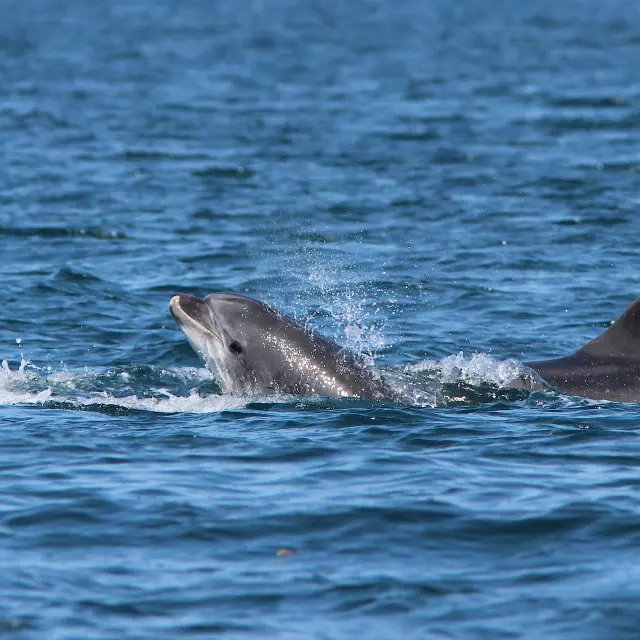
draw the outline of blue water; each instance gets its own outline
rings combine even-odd
[[[510,1],[330,0],[111,1],[5,0],[0,8],[0,362],[0,636],[14,639],[216,638],[351,639],[638,638],[640,623],[640,407],[504,388],[520,362],[568,354],[602,331],[638,294],[640,218],[640,4],[623,0]],[[248,293],[285,311],[394,372],[408,367],[434,399],[405,406],[355,400],[224,397],[168,314],[169,297],[182,291],[201,296],[220,289]]]

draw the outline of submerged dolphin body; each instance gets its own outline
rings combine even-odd
[[[549,385],[567,394],[598,400],[607,400],[625,402],[640,402],[640,298],[637,298],[608,329],[570,356],[546,361],[528,362],[524,364],[536,371]]]
[[[190,295],[176,295],[170,302],[171,313],[194,349],[204,360],[225,393],[238,394],[279,393],[308,396],[345,397],[356,397],[386,400],[399,400],[399,396],[382,377],[366,365],[360,357],[304,327],[291,318],[254,299],[234,293],[218,293],[209,295],[203,300]]]
[[[234,394],[279,393],[311,396],[372,398],[381,400],[407,402],[408,398],[392,388],[386,380],[366,365],[362,358],[304,327],[291,318],[254,299],[234,293],[216,293],[201,300],[191,295],[179,295],[172,298],[170,305],[171,313],[195,350],[203,359],[216,378],[224,392]],[[573,354],[564,358],[523,363],[538,374],[548,385],[568,394],[599,400],[640,402],[640,299],[638,297],[606,331]],[[511,386],[532,390],[543,388],[539,380],[529,380],[524,376],[513,381]]]

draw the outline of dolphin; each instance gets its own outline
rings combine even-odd
[[[266,304],[246,296],[229,292],[211,294],[202,300],[190,295],[176,295],[171,299],[170,308],[172,315],[196,352],[202,357],[225,393],[235,394],[282,393],[294,395],[336,397],[357,397],[405,403],[411,399],[392,387],[384,377],[366,364],[362,358],[311,330]],[[527,362],[523,365],[537,373],[535,377],[524,375],[512,381],[509,386],[532,391],[543,390],[545,384],[566,394],[598,400],[640,402],[640,298],[637,298],[607,330],[571,355],[557,359]]]
[[[170,302],[170,311],[193,348],[203,359],[216,378],[223,392],[236,395],[268,393],[280,393],[305,396],[352,397],[399,401],[400,397],[383,377],[367,365],[361,357],[325,338],[258,300],[240,294],[225,292],[211,294],[202,299],[189,295],[175,295]]]
[[[571,355],[555,359],[523,363],[535,371],[550,386],[566,394],[598,400],[606,400],[624,402],[640,402],[640,298],[637,298],[608,329]]]

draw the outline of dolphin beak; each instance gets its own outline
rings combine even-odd
[[[186,294],[181,294],[173,297],[170,302],[170,312],[181,329],[186,332],[189,327],[217,335],[212,317],[212,312],[209,306],[202,300],[194,296]]]
[[[208,354],[211,352],[212,344],[225,344],[217,327],[210,308],[205,302],[194,296],[186,294],[173,296],[170,302],[170,310],[173,317],[195,351],[209,364]]]
[[[180,305],[180,301],[182,296],[176,295],[171,298],[170,303],[170,311],[175,320],[178,321],[178,320],[184,312],[182,310]]]
[[[190,319],[197,322],[202,325],[207,315],[207,305],[201,300],[194,296],[186,294],[181,294],[173,297],[170,302],[170,312],[179,325]]]

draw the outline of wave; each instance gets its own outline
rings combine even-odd
[[[223,394],[208,369],[194,367],[166,368],[143,365],[131,365],[101,370],[74,372],[38,366],[24,360],[13,370],[5,360],[0,367],[0,405],[34,405],[46,408],[97,411],[114,414],[142,411],[169,413],[189,412],[204,413],[241,409],[250,404],[293,403],[319,407],[351,407],[355,399],[332,399],[302,398],[284,395],[238,396]],[[523,365],[514,360],[500,361],[486,354],[477,354],[467,357],[460,353],[445,358],[439,362],[427,360],[398,367],[385,367],[382,372],[410,406],[421,407],[476,405],[494,402],[512,402],[527,399],[532,391],[542,390],[540,383]]]
[[[53,371],[47,368],[40,368],[23,359],[17,369],[12,370],[7,362],[3,361],[0,368],[0,404],[11,405],[35,405],[52,408],[102,411],[112,414],[116,409],[149,411],[167,413],[187,412],[202,413],[238,409],[247,405],[248,398],[221,395],[210,374],[206,369],[185,367],[171,370],[155,367],[137,365],[110,369],[98,372],[92,371],[79,372]]]

